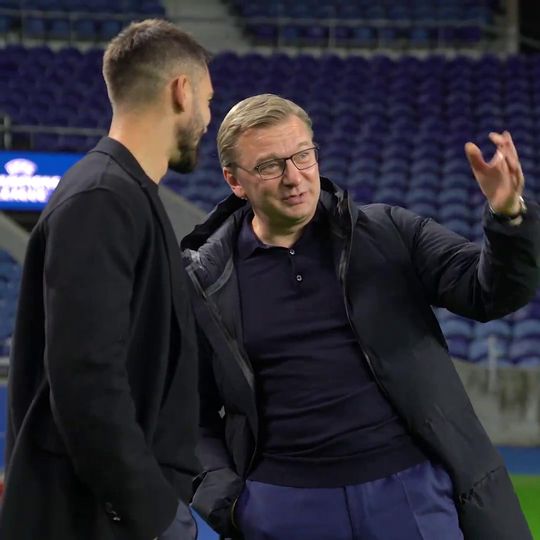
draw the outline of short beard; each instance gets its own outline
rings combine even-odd
[[[202,138],[195,140],[194,131],[189,129],[178,129],[176,136],[178,142],[177,145],[177,158],[172,158],[169,162],[169,168],[174,171],[183,174],[191,173],[195,168],[198,161],[200,143]]]
[[[168,165],[171,170],[183,174],[191,173],[195,168],[198,161],[199,147],[199,143],[194,147],[186,143],[178,146],[179,155],[178,159],[170,160]]]

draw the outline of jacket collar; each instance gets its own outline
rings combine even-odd
[[[158,185],[147,175],[131,152],[120,142],[108,136],[104,136],[98,143],[89,153],[97,152],[105,154],[109,156],[145,189],[153,189],[157,191]]]
[[[232,194],[217,205],[204,222],[196,226],[193,231],[184,238],[181,243],[182,249],[197,250],[206,243],[224,239],[231,234],[231,226],[236,232],[243,222],[245,216],[251,209],[249,203]],[[358,216],[358,211],[355,205],[351,205],[347,192],[325,177],[321,177],[321,189],[320,202],[336,223],[342,225],[351,220],[355,222]]]
[[[203,223],[195,227],[194,231],[185,237],[181,243],[184,261],[190,275],[196,274],[200,284],[207,293],[214,292],[220,289],[229,279],[233,268],[233,262],[234,246],[239,232],[247,213],[251,211],[251,206],[245,201],[232,195],[219,203]],[[321,187],[320,204],[328,213],[330,226],[333,233],[343,239],[351,229],[358,217],[358,210],[350,201],[346,192],[328,179],[321,177]]]

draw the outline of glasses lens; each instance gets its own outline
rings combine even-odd
[[[271,179],[282,175],[284,170],[285,161],[282,159],[277,159],[269,161],[263,163],[258,166],[258,170],[261,178],[266,179]]]
[[[313,147],[299,151],[289,158],[283,158],[270,160],[260,164],[256,168],[260,176],[264,180],[268,180],[280,177],[284,173],[287,159],[291,159],[297,169],[302,170],[313,166],[317,161],[318,156],[316,147]]]
[[[316,148],[310,148],[301,151],[293,155],[292,159],[294,163],[298,169],[302,169],[307,168],[315,164],[317,160],[316,152]]]

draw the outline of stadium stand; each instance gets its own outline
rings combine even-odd
[[[539,195],[540,156],[534,142],[540,119],[540,57],[510,57],[504,60],[488,55],[476,60],[465,57],[450,59],[434,56],[421,60],[411,57],[394,60],[381,55],[368,59],[357,56],[342,58],[330,54],[322,57],[249,54],[241,55],[228,52],[216,56],[211,68],[216,91],[211,128],[201,144],[199,169],[189,175],[170,175],[164,183],[204,209],[209,210],[230,192],[220,173],[215,144],[216,129],[229,107],[245,96],[266,91],[276,92],[296,100],[308,110],[313,118],[316,138],[321,150],[321,172],[349,189],[357,201],[398,204],[436,220],[472,240],[481,239],[481,216],[484,200],[470,174],[462,147],[467,140],[475,140],[488,153],[492,151],[486,135],[491,130],[510,129],[518,146],[530,194]],[[0,88],[0,110],[10,114],[14,125],[48,128],[58,126],[105,129],[111,116],[103,82],[92,74],[99,72],[102,51],[94,48],[84,53],[71,46],[55,52],[44,46],[28,49],[21,46],[10,46],[0,50],[0,69],[9,75],[7,84]],[[525,334],[515,318],[528,318],[521,312],[504,320],[510,330],[508,334],[498,333],[492,350],[502,362],[540,365],[540,335]],[[489,353],[483,334],[478,336],[471,322],[453,316],[442,321],[453,355],[478,362],[487,361]],[[99,136],[36,133],[17,140],[20,144],[36,150],[59,151],[85,151],[94,145]],[[527,308],[535,318],[540,310],[535,303]],[[32,80],[30,75],[37,69],[42,76]],[[522,333],[513,336],[514,328]]]
[[[148,16],[161,17],[165,16],[165,8],[159,0],[95,0],[88,2],[81,0],[0,0],[0,30],[3,34],[18,33],[24,39],[41,41],[54,40],[79,42],[104,42],[113,37],[127,22],[136,18],[144,18]]]
[[[263,0],[226,0],[251,43],[273,47],[340,47],[353,51],[347,58],[328,50],[322,55],[299,54],[293,57],[277,48],[272,54],[219,52],[211,65],[215,94],[212,123],[201,145],[198,170],[188,175],[169,174],[163,183],[207,212],[230,191],[221,176],[214,137],[225,112],[238,100],[260,92],[275,92],[299,102],[313,117],[322,173],[346,187],[358,202],[383,202],[401,205],[441,223],[475,241],[482,239],[481,216],[484,202],[465,159],[463,144],[472,139],[488,154],[493,151],[486,134],[493,130],[509,129],[515,139],[527,179],[528,194],[538,199],[540,192],[540,151],[535,144],[540,127],[540,55],[494,55],[445,57],[436,53],[425,57],[378,54],[381,47],[388,53],[399,49],[427,51],[436,46],[466,51],[488,42],[503,7],[500,0],[409,0],[405,2],[357,0],[282,0],[274,3]],[[165,16],[165,2],[147,0],[0,0],[0,36],[17,35],[25,45],[9,43],[0,49],[0,71],[4,76],[0,91],[0,114],[10,118],[12,148],[57,152],[66,151],[82,152],[91,148],[108,127],[110,111],[101,73],[102,45],[129,20],[145,15]],[[444,310],[435,310],[453,356],[475,365],[528,368],[540,368],[540,296],[515,314],[483,325],[464,319]],[[9,353],[21,267],[5,252],[0,251],[0,359]],[[4,414],[0,414],[0,455],[4,444]],[[5,409],[6,391],[0,384],[0,412]],[[211,537],[207,527],[201,523],[201,538]]]
[[[247,34],[255,44],[274,45],[293,45],[316,46],[322,43],[348,47],[402,46],[406,44],[413,48],[424,48],[436,43],[454,47],[471,47],[491,37],[489,30],[501,8],[498,0],[413,0],[406,2],[358,0],[354,2],[343,0],[305,0],[301,2],[290,0],[269,3],[262,0],[229,0],[230,11],[237,15]]]

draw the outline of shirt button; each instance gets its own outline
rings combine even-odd
[[[295,255],[295,251],[294,249],[290,249],[289,252],[291,255]]]
[[[296,280],[299,282],[301,282],[303,279],[302,275],[298,274],[296,277]]]

